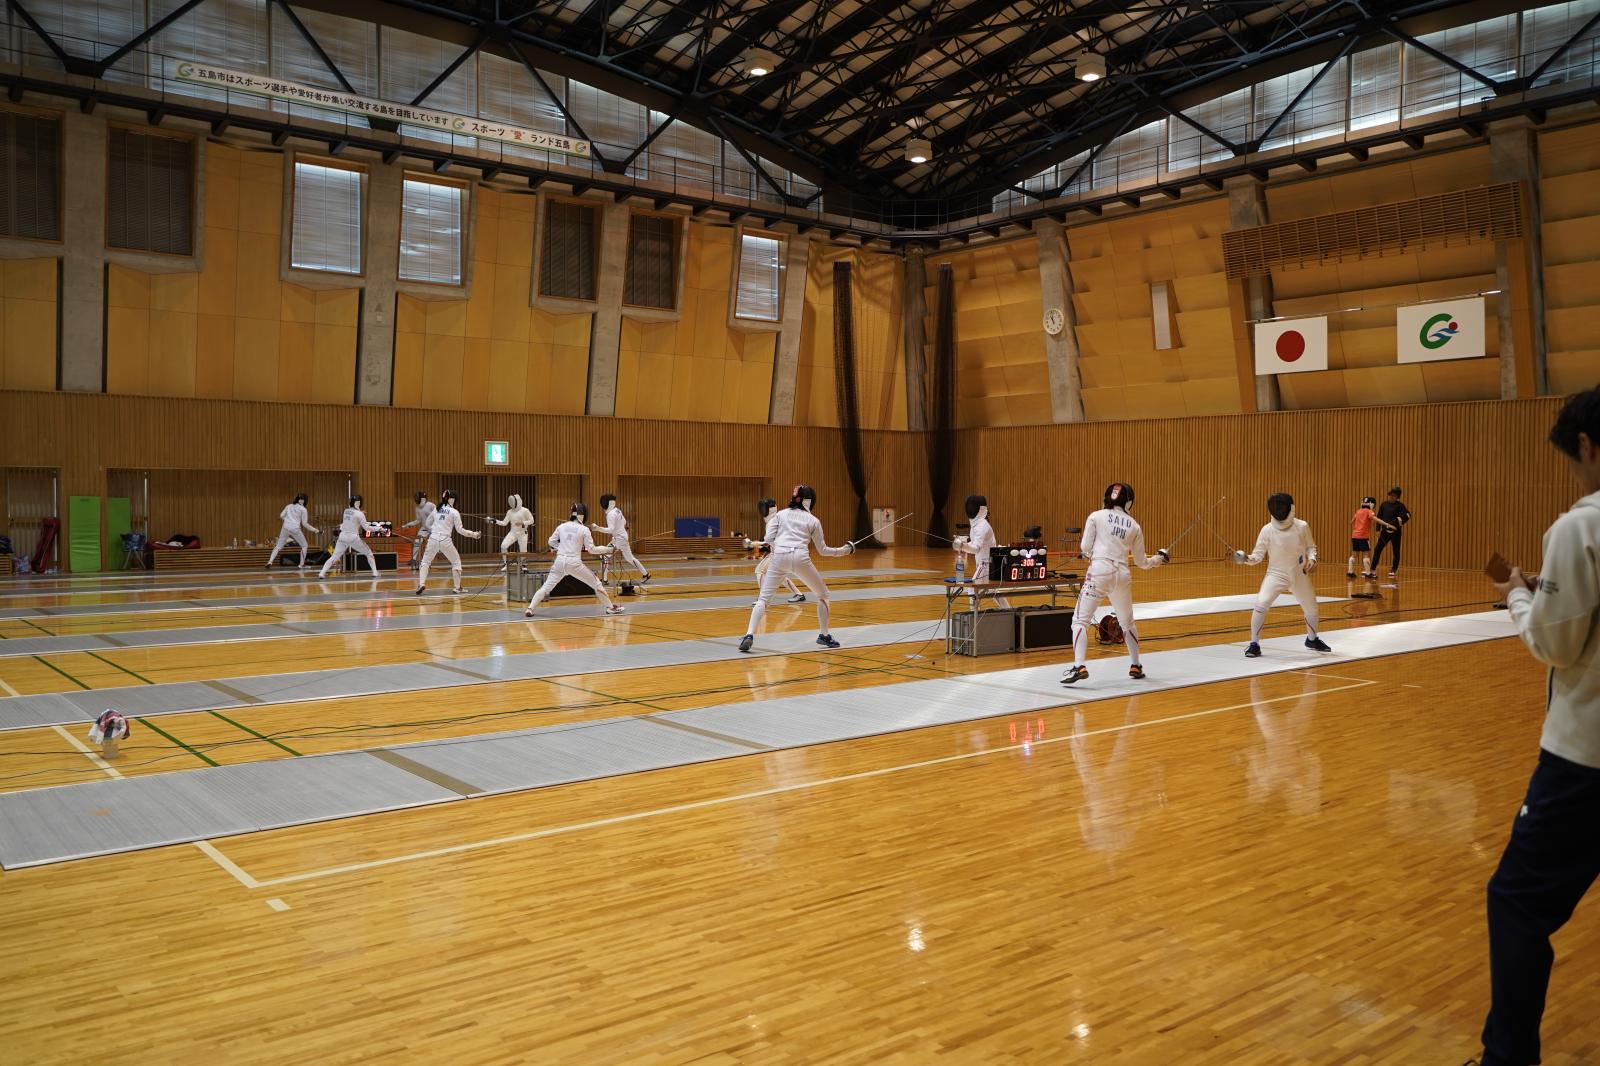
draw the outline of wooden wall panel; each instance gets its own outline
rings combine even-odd
[[[1540,189],[1547,345],[1547,387],[1551,393],[1572,393],[1600,383],[1600,231],[1600,200],[1594,192],[1600,177],[1600,122],[1541,134],[1539,139]]]
[[[776,490],[764,479],[756,477],[655,477],[623,476],[618,487],[609,490],[617,493],[635,539],[650,537],[673,528],[675,517],[716,517],[720,519],[720,536],[731,536],[735,531],[758,539],[764,527],[755,504],[762,495],[787,497],[788,485]],[[591,504],[594,521],[603,522],[596,492]],[[844,527],[837,527],[829,536],[838,536],[849,531]]]
[[[43,391],[55,388],[58,339],[57,306],[59,283],[58,261],[54,259],[25,259],[0,262],[0,388]]]
[[[1015,538],[1027,524],[1042,523],[1053,546],[1100,503],[1104,486],[1123,479],[1137,490],[1135,510],[1152,549],[1170,541],[1201,511],[1226,494],[1212,522],[1221,533],[1248,547],[1266,519],[1264,501],[1272,491],[1290,491],[1330,565],[1342,566],[1347,554],[1349,519],[1364,494],[1381,497],[1391,484],[1400,484],[1416,521],[1406,534],[1406,566],[1477,569],[1495,549],[1528,566],[1538,565],[1542,531],[1578,495],[1561,456],[1545,441],[1560,399],[1427,405],[1131,422],[988,429],[961,433],[951,500],[976,492],[986,494],[1001,539]],[[1222,556],[1222,545],[1199,527],[1177,546],[1177,559]]]
[[[0,392],[0,451],[11,465],[60,467],[64,494],[106,495],[112,469],[274,471],[291,475],[264,487],[241,511],[255,532],[283,506],[282,494],[314,470],[349,470],[373,518],[410,519],[416,485],[398,475],[412,471],[481,472],[483,440],[509,440],[512,466],[494,476],[554,470],[582,480],[573,484],[590,503],[625,476],[734,478],[787,486],[803,480],[817,487],[821,498],[819,513],[832,535],[847,528],[855,510],[837,430],[819,427],[783,427],[474,412],[431,411],[422,422],[417,412],[402,409],[192,400],[88,394]],[[873,506],[894,506],[902,513],[927,511],[926,456],[922,434],[867,430],[862,438]],[[192,530],[216,543],[247,534],[220,525]]]

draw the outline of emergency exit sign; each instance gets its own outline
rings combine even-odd
[[[484,441],[484,465],[502,466],[509,465],[509,443],[504,441]]]

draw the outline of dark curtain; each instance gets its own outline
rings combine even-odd
[[[873,536],[866,496],[868,487],[862,449],[857,399],[857,382],[853,336],[852,268],[848,260],[834,263],[834,333],[836,393],[844,457],[852,489],[857,498],[852,541],[861,541],[860,547],[883,547]]]
[[[926,542],[927,547],[943,547],[949,543],[949,527],[943,511],[949,496],[952,475],[955,431],[955,366],[953,332],[954,294],[953,266],[947,263],[940,265],[938,274],[932,376],[932,408],[928,422],[928,456],[932,509]]]

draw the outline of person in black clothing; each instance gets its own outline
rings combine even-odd
[[[1400,499],[1403,490],[1397,486],[1390,489],[1386,500],[1377,507],[1376,517],[1381,529],[1372,561],[1372,570],[1377,571],[1386,545],[1392,545],[1392,558],[1389,576],[1394,577],[1400,565],[1403,527],[1410,519],[1410,512]]]

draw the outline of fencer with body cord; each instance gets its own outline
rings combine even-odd
[[[426,551],[423,557],[419,572],[419,582],[416,593],[420,595],[426,588],[429,568],[436,555],[443,554],[451,564],[453,591],[457,594],[463,593],[462,582],[462,565],[460,556],[453,542],[453,533],[459,533],[473,539],[481,537],[481,532],[466,529],[461,523],[461,515],[456,506],[457,497],[454,492],[447,490],[441,494],[440,504],[433,517]]]
[[[359,494],[349,498],[349,505],[343,512],[339,534],[334,549],[320,571],[318,577],[324,579],[347,551],[354,551],[365,557],[375,579],[378,575],[378,570],[373,552],[362,537],[362,533],[379,533],[384,528],[369,521],[363,510],[364,500]]]
[[[1317,566],[1317,549],[1308,524],[1295,515],[1294,501],[1289,493],[1278,492],[1271,495],[1266,502],[1270,520],[1262,527],[1254,548],[1248,555],[1241,550],[1233,552],[1234,561],[1244,565],[1259,565],[1265,558],[1268,566],[1252,615],[1251,641],[1244,655],[1254,658],[1262,654],[1258,640],[1271,605],[1285,592],[1292,593],[1301,607],[1307,624],[1306,648],[1324,653],[1332,649],[1318,637],[1319,611],[1315,590],[1309,576]]]
[[[768,601],[786,578],[797,578],[811,590],[817,601],[819,633],[816,644],[834,649],[840,645],[829,633],[830,600],[827,586],[809,555],[809,548],[813,546],[824,556],[835,557],[853,554],[856,546],[851,543],[835,548],[826,544],[821,523],[812,512],[816,501],[816,491],[806,484],[794,487],[787,507],[777,514],[776,534],[768,541],[772,551],[772,560],[764,574],[745,635],[738,644],[741,652],[750,651],[765,614]]]
[[[777,534],[779,509],[775,500],[771,498],[761,498],[757,504],[758,513],[762,516],[764,527],[763,538],[758,542],[747,542],[747,547],[760,551],[760,557],[754,571],[756,582],[759,587],[771,562],[771,541]],[[784,578],[783,584],[791,593],[787,601],[791,604],[805,602],[807,598],[791,578]]]
[[[414,570],[418,569],[425,549],[434,516],[437,509],[425,491],[417,491],[414,496],[415,506],[415,518],[410,522],[405,523],[399,528],[404,529],[414,527],[418,530],[412,544],[410,568]]]
[[[611,493],[601,495],[600,502],[606,521],[606,525],[590,524],[594,531],[607,533],[610,537],[610,545],[621,559],[641,573],[640,584],[648,583],[651,576],[649,572],[632,553],[627,523],[624,515],[617,503],[617,497]]]
[[[529,534],[535,520],[533,514],[523,503],[520,495],[512,494],[507,499],[508,507],[504,519],[489,518],[489,522],[508,529],[503,539],[500,550],[503,557],[510,551],[514,543],[519,553],[526,553],[528,549]]]
[[[1171,552],[1164,548],[1151,555],[1146,554],[1142,526],[1127,513],[1135,498],[1131,486],[1115,481],[1104,490],[1103,507],[1086,517],[1079,551],[1087,562],[1085,577],[1078,595],[1072,621],[1074,662],[1061,683],[1071,685],[1087,678],[1088,631],[1094,623],[1094,613],[1103,600],[1109,601],[1123,632],[1130,658],[1129,677],[1143,678],[1138,631],[1133,609],[1131,572],[1128,565],[1129,558],[1142,569],[1150,569],[1168,562]]]
[[[623,607],[612,602],[600,581],[583,560],[582,553],[586,551],[596,555],[610,554],[614,549],[610,546],[596,546],[587,523],[587,506],[580,502],[575,502],[569,514],[569,519],[556,527],[547,543],[556,553],[546,580],[532,597],[525,611],[525,617],[533,617],[535,611],[564,577],[571,576],[590,587],[608,615],[622,613]]]
[[[266,568],[270,569],[287,542],[293,539],[300,547],[300,558],[297,568],[304,568],[306,564],[307,541],[303,531],[308,530],[314,533],[321,533],[318,528],[310,525],[307,508],[308,498],[306,494],[300,493],[295,496],[293,501],[280,512],[282,526],[275,545],[266,564]]]
[[[966,496],[964,507],[969,523],[969,533],[965,536],[957,536],[952,542],[953,550],[973,556],[971,581],[975,583],[987,582],[990,578],[989,572],[991,555],[990,549],[997,546],[997,540],[988,517],[987,497],[977,494]],[[1003,609],[1010,607],[1008,601],[1002,597],[995,597],[996,605]],[[968,594],[976,597],[976,591]]]

